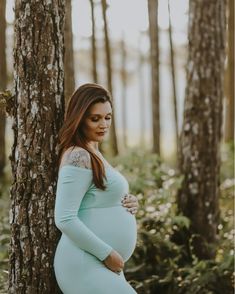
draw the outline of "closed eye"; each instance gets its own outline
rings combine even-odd
[[[95,118],[91,119],[93,122],[98,122],[99,120],[99,118]],[[107,117],[104,119],[108,120],[111,120],[111,117]]]

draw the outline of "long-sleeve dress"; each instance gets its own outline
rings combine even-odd
[[[128,193],[129,187],[128,182],[122,174],[112,167],[106,167],[106,178],[105,183],[107,187],[105,191],[100,189],[95,186],[92,180],[92,170],[78,166],[68,165],[63,165],[60,170],[58,176],[55,207],[55,223],[62,233],[62,234],[57,246],[54,258],[54,268],[57,281],[59,286],[64,294],[132,294],[136,292],[127,281],[122,270],[120,275],[107,268],[102,261],[111,253],[112,249],[116,250],[123,258],[124,263],[130,258],[135,249],[137,238],[137,228],[135,216],[128,212],[121,202],[121,197]]]

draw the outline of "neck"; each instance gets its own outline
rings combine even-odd
[[[92,141],[88,143],[88,146],[95,152],[99,152],[98,146],[98,142],[94,142]]]

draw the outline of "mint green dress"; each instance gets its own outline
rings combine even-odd
[[[124,176],[112,167],[106,167],[106,178],[105,183],[107,187],[105,191],[97,188],[92,181],[92,170],[71,165],[63,165],[59,171],[57,185],[55,209],[55,224],[62,233],[61,237],[57,245],[54,260],[54,270],[58,284],[64,294],[130,294],[137,293],[126,280],[123,271],[119,275],[106,267],[102,261],[110,254],[113,248],[122,256],[125,262],[130,258],[135,249],[137,238],[137,226],[135,217],[122,206],[121,197],[128,193],[129,188],[128,183]]]

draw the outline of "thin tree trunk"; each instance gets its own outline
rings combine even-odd
[[[11,230],[9,277],[9,293],[26,294],[43,294],[60,293],[54,277],[53,261],[56,245],[60,235],[54,224],[54,205],[58,172],[56,168],[58,151],[56,147],[59,130],[63,121],[64,107],[64,75],[63,60],[64,44],[63,40],[65,1],[34,1],[28,2],[17,0],[15,7],[15,44],[14,53],[15,99],[13,111],[13,124],[14,142],[12,148],[11,159],[13,182],[10,192],[11,198],[10,220]]]
[[[0,10],[0,41],[1,39],[0,46],[0,91],[2,91],[6,90],[7,86],[7,75],[6,54],[6,20],[5,16],[6,6],[6,2],[7,1],[3,0],[1,1]],[[4,169],[6,162],[6,152],[5,135],[6,119],[6,115],[4,110],[0,110],[0,178],[2,178],[4,173]]]
[[[145,111],[145,103],[146,99],[144,78],[143,71],[144,61],[144,57],[141,51],[141,36],[140,34],[139,43],[139,47],[138,66],[138,71],[137,69],[138,75],[139,94],[140,112],[140,146],[144,148],[145,148],[145,136],[146,128],[145,124],[146,120]]]
[[[75,83],[74,62],[74,58],[73,43],[72,22],[72,13],[71,0],[66,0],[65,15],[65,31],[64,35],[65,41],[65,49],[64,62],[65,73],[64,71],[65,79],[65,96],[66,106],[68,100],[74,91],[75,89]]]
[[[106,0],[101,0],[102,6],[102,11],[104,23],[104,27],[105,45],[106,62],[107,72],[107,81],[108,89],[113,95],[112,80],[112,69],[111,54],[109,37],[107,21],[106,15],[107,5]],[[116,133],[115,115],[114,108],[113,110],[113,114],[111,128],[110,134],[110,138],[111,150],[114,156],[119,154],[118,153],[118,149]]]
[[[126,64],[127,60],[126,59],[126,52],[124,36],[123,37],[121,41],[121,55],[122,59],[121,64],[121,71],[122,89],[122,108],[123,126],[123,143],[125,150],[127,146],[127,94],[127,83]]]
[[[153,152],[160,154],[160,105],[159,82],[159,53],[158,30],[158,0],[148,0],[149,25],[150,40],[151,54],[151,72],[152,94],[152,121],[153,129]]]
[[[171,69],[172,85],[173,92],[172,99],[172,104],[174,108],[174,112],[175,128],[176,148],[177,160],[179,156],[179,134],[178,121],[177,102],[176,80],[175,73],[175,59],[173,43],[172,36],[172,30],[171,17],[170,4],[170,0],[168,0],[168,4],[169,24],[169,31],[168,29],[169,34],[170,52]]]
[[[229,0],[229,4],[228,8],[229,12],[228,21],[228,60],[227,64],[226,81],[226,112],[225,119],[226,117],[225,126],[225,142],[234,142],[234,80],[234,26],[234,0]]]
[[[96,39],[96,33],[95,18],[94,5],[94,1],[92,0],[90,0],[91,9],[92,23],[92,34],[91,38],[92,42],[92,74],[93,80],[96,84],[98,82],[97,69],[97,56]]]
[[[222,117],[223,80],[224,72],[225,50],[225,4],[224,0],[209,1],[191,0],[189,8],[189,28],[188,32],[189,46],[189,54],[187,66],[187,82],[183,126],[181,136],[181,171],[184,176],[182,187],[178,195],[178,204],[179,210],[191,220],[191,229],[194,234],[200,235],[196,239],[194,248],[199,258],[209,258],[214,257],[215,251],[207,247],[207,243],[214,243],[217,239],[217,229],[219,221],[219,190],[220,180],[219,176],[220,170],[220,149]]]

